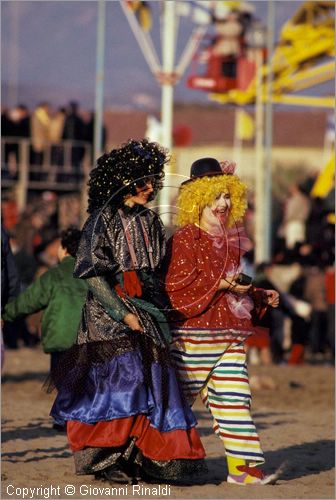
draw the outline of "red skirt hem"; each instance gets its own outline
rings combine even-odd
[[[142,451],[144,456],[153,460],[166,461],[177,459],[201,459],[205,457],[205,452],[199,436],[197,430],[193,428],[186,430],[174,430],[167,432],[161,432],[150,426],[150,422],[145,415],[138,415],[110,421],[105,421],[94,424],[88,424],[70,420],[67,424],[67,429],[68,441],[73,452],[78,451],[88,447],[119,447],[125,445],[130,438],[136,437],[135,445]]]

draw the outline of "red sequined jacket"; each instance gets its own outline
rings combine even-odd
[[[190,224],[178,230],[168,242],[167,260],[165,282],[166,291],[169,297],[172,309],[171,316],[173,327],[178,328],[233,330],[244,333],[251,333],[255,330],[250,317],[245,317],[233,312],[232,303],[243,298],[225,290],[218,291],[219,280],[240,271],[241,257],[244,252],[233,238],[227,237],[221,241],[215,239],[194,224]],[[253,306],[253,301],[247,295],[244,301],[250,304],[250,311]]]

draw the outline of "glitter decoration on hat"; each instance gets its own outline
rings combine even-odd
[[[236,162],[229,160],[225,160],[220,162],[219,161],[222,172],[222,173],[226,175],[233,175],[235,172],[236,166]]]

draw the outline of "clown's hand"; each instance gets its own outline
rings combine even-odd
[[[265,293],[267,297],[267,304],[274,308],[278,307],[279,305],[279,293],[275,290],[265,290]]]
[[[235,280],[238,278],[238,274],[234,275],[233,275],[222,277],[220,280],[218,287],[219,290],[224,290],[232,288],[236,284]]]
[[[242,295],[247,294],[252,285],[242,285],[236,282],[237,277],[238,279],[238,274],[235,275],[231,276],[225,276],[227,277],[221,279],[219,285],[219,290],[226,290],[237,294],[238,295]]]
[[[234,284],[232,289],[229,290],[238,295],[242,295],[247,294],[252,286],[251,284],[247,285],[243,285],[239,284],[235,283],[237,284]]]
[[[128,313],[123,319],[124,323],[132,330],[134,331],[138,331],[143,332],[143,329],[140,324],[138,318],[135,314],[131,313]]]

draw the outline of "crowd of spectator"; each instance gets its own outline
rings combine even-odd
[[[11,109],[3,109],[1,116],[2,139],[4,143],[2,157],[3,176],[17,179],[18,167],[20,160],[20,140],[25,139],[29,141],[30,180],[44,180],[41,166],[49,166],[58,167],[56,181],[61,182],[72,181],[76,182],[82,178],[82,172],[81,168],[86,149],[91,155],[94,138],[94,113],[92,112],[86,115],[81,112],[79,103],[72,101],[66,106],[54,110],[48,102],[41,102],[31,113],[26,105],[20,104]],[[71,166],[70,178],[62,170],[65,164]],[[66,148],[66,141],[71,141]],[[102,137],[105,139],[105,129]]]
[[[244,257],[257,286],[277,289],[280,293],[280,308],[268,310],[260,325],[269,329],[270,335],[269,347],[272,361],[276,363],[303,364],[309,355],[310,361],[322,361],[334,363],[335,349],[335,217],[335,191],[333,186],[324,198],[313,197],[310,193],[316,179],[309,177],[299,184],[294,184],[289,186],[286,198],[279,210],[273,212],[272,243],[272,261],[262,263],[255,267],[253,250]],[[249,224],[249,231],[253,231],[253,205],[250,209]],[[256,343],[255,347],[261,352],[261,346]],[[252,356],[258,363],[259,356]]]
[[[11,217],[7,219],[8,206],[5,200],[2,204],[2,226],[6,229],[9,236],[9,240],[20,282],[20,291],[24,290],[39,276],[47,269],[57,263],[57,256],[54,249],[58,241],[57,201],[55,195],[47,196],[43,195],[40,200],[30,203],[23,214],[19,217],[12,200],[9,200]],[[32,347],[39,343],[39,324],[40,316],[32,316],[25,319],[20,319],[12,323],[5,323],[3,330],[4,341],[7,348],[17,348],[22,344],[28,347]]]

